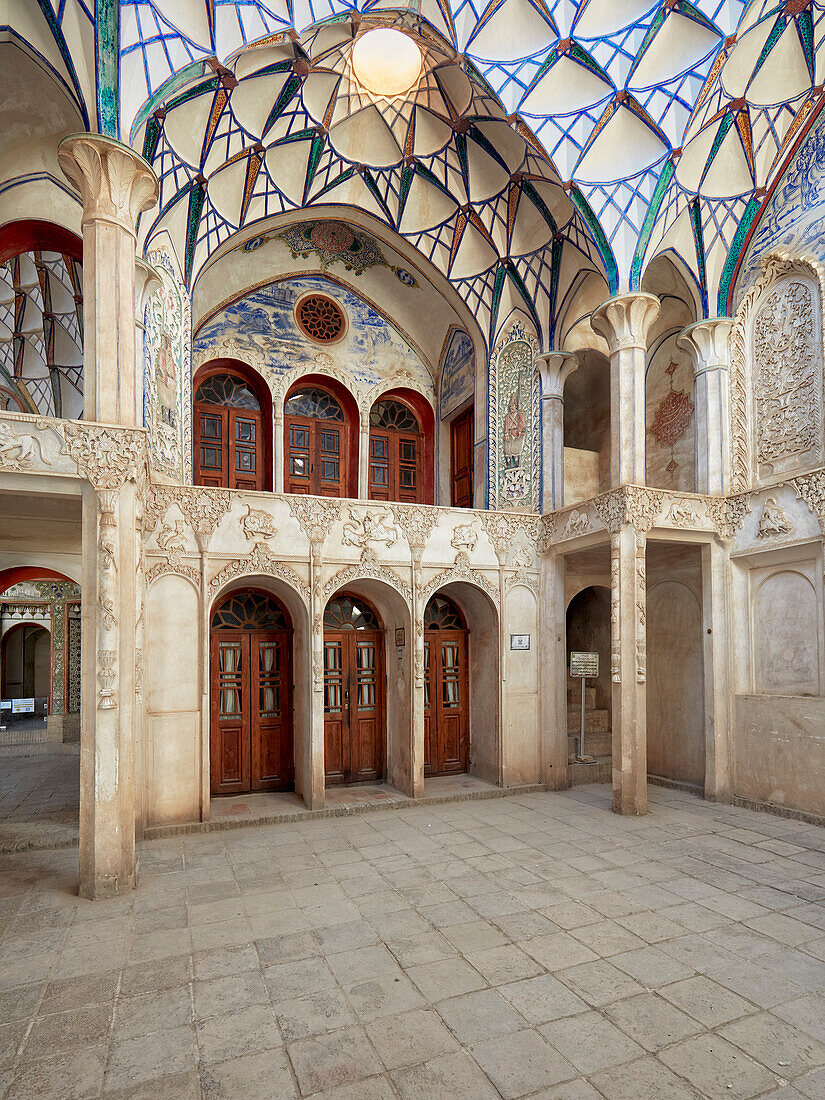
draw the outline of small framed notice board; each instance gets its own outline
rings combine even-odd
[[[598,677],[599,671],[599,654],[596,652],[583,652],[571,651],[569,657],[569,674],[571,677],[582,678]]]

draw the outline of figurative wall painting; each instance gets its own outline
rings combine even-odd
[[[233,343],[233,354],[243,359],[246,354],[253,364],[261,363],[274,379],[296,369],[309,373],[320,370],[343,376],[368,388],[389,382],[418,390],[433,399],[433,384],[429,370],[421,358],[392,324],[365,300],[350,290],[322,276],[303,276],[270,284],[227,306],[203,325],[196,334],[194,347],[197,363],[214,355],[227,355],[220,345],[230,339]],[[338,342],[320,344],[307,337],[297,325],[294,314],[296,303],[309,292],[321,293],[333,298],[344,309],[348,322],[346,333]]]
[[[454,328],[449,334],[442,359],[440,389],[440,418],[446,419],[467,400],[473,397],[475,384],[475,359],[473,341],[463,329]]]
[[[147,260],[156,270],[161,280],[162,287],[152,295],[146,307],[144,318],[144,423],[150,430],[150,459],[156,473],[175,481],[183,482],[191,477],[191,310],[188,294],[169,256],[163,250],[149,253]]]
[[[537,511],[539,506],[539,484],[538,465],[540,430],[539,417],[539,381],[535,363],[536,341],[519,320],[506,328],[491,359],[490,371],[492,456],[490,506],[501,509]]]

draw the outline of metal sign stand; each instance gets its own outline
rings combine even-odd
[[[586,678],[598,677],[598,653],[592,652],[570,652],[570,676],[581,680],[580,742],[578,753],[575,758],[577,763],[596,763],[595,758],[585,754],[585,700]]]

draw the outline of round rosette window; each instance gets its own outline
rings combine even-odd
[[[306,295],[299,300],[295,308],[295,317],[300,330],[310,339],[319,343],[334,343],[342,339],[347,329],[346,315],[338,303],[333,299],[323,294],[313,293]]]

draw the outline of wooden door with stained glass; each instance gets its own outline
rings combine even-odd
[[[384,633],[374,609],[359,597],[343,593],[328,602],[324,617],[324,732],[326,785],[380,781],[384,775],[385,750]]]
[[[376,402],[370,411],[369,499],[417,503],[423,503],[422,453],[423,437],[417,417],[407,405],[395,399],[384,399]]]
[[[342,407],[330,392],[317,386],[307,386],[292,393],[284,404],[285,458],[285,492],[339,497],[346,496],[347,472],[347,425]]]
[[[210,375],[198,386],[195,397],[194,436],[194,480],[195,484],[262,491],[264,487],[264,435],[260,403],[255,393],[243,379],[228,373]]]
[[[446,596],[438,594],[431,598],[425,610],[424,621],[425,699],[424,703],[425,749],[424,772],[426,776],[448,775],[467,771],[469,760],[468,633],[462,614],[455,603]]]
[[[256,591],[231,593],[213,613],[211,636],[211,724],[210,728],[211,790],[212,795],[235,794],[258,790],[289,790],[294,782],[292,690],[292,631],[287,614],[277,600],[269,594]]]

